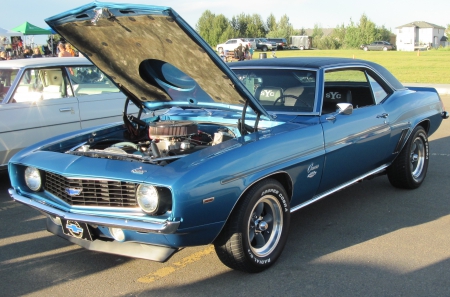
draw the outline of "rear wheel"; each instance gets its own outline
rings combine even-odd
[[[400,154],[387,170],[389,180],[392,185],[399,188],[412,189],[418,188],[424,180],[426,175],[429,161],[429,147],[427,135],[423,127],[419,126],[414,129]]]
[[[285,245],[287,238],[290,220],[290,209],[285,190],[279,182],[273,179],[269,179],[260,182],[253,187],[242,199],[236,206],[229,218],[221,233],[214,243],[216,252],[220,260],[227,266],[234,269],[252,273],[263,271],[272,265],[279,257]]]
[[[263,52],[266,52],[268,50],[267,46],[263,46],[262,49]]]
[[[387,47],[383,47],[383,51],[387,51],[389,49]]]

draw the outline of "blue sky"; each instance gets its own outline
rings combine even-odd
[[[369,19],[377,25],[385,27],[394,31],[395,27],[415,21],[425,21],[445,27],[450,23],[450,0],[442,0],[425,1],[421,0],[387,0],[367,1],[343,0],[297,0],[293,1],[273,0],[244,1],[240,0],[219,0],[199,1],[193,0],[189,1],[183,0],[122,0],[109,2],[146,4],[171,7],[179,14],[194,28],[197,21],[204,11],[208,9],[216,15],[223,14],[228,18],[241,14],[260,14],[264,21],[272,12],[278,20],[282,15],[286,14],[295,28],[313,28],[315,23],[324,28],[333,28],[340,24],[348,25],[351,19],[356,23],[364,12]],[[66,0],[62,1],[46,0],[11,0],[2,2],[1,9],[0,27],[9,30],[27,21],[39,27],[48,28],[44,19],[68,10],[92,2],[88,0]],[[45,42],[46,36],[34,36],[34,42],[39,44]]]

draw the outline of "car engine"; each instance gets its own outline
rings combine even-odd
[[[160,121],[146,124],[146,134],[144,138],[138,141],[119,141],[103,140],[84,143],[66,152],[71,154],[97,158],[106,158],[118,160],[123,160],[154,163],[161,165],[165,165],[175,160],[209,146],[215,145],[235,137],[234,133],[226,127],[212,124],[202,124],[200,126],[209,131],[215,131],[210,133],[200,130],[198,123],[191,121]]]

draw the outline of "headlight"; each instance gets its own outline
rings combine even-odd
[[[42,180],[41,175],[38,169],[33,167],[27,167],[25,171],[25,181],[27,186],[33,191],[39,191],[41,188],[42,184]]]
[[[157,210],[159,205],[159,197],[157,189],[154,186],[141,184],[138,188],[136,194],[137,201],[139,205],[143,211],[150,214],[154,214]]]

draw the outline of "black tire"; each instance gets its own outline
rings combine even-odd
[[[263,52],[266,52],[268,50],[267,46],[263,46],[262,49]]]
[[[286,192],[282,185],[277,181],[273,179],[268,179],[258,183],[249,190],[236,206],[220,234],[214,243],[215,249],[218,256],[222,263],[233,269],[251,273],[255,273],[260,272],[270,267],[278,258],[281,254],[284,248],[287,239],[290,221],[290,207]]]
[[[395,160],[389,167],[387,171],[388,177],[390,182],[394,187],[408,189],[414,189],[419,187],[424,180],[426,175],[429,161],[429,145],[426,131],[421,126],[417,126],[413,131],[410,136],[404,147],[397,158]]]

